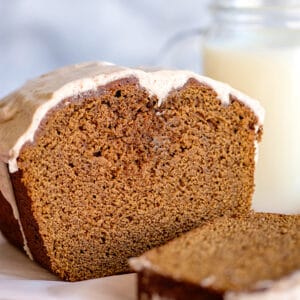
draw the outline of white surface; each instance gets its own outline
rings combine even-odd
[[[59,279],[30,260],[22,253],[7,242],[0,233],[0,300],[52,300],[56,299],[73,300],[91,300],[95,299],[108,300],[135,300],[135,274],[121,275],[86,281],[72,283],[59,281]]]

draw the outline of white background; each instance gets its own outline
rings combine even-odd
[[[63,65],[92,60],[103,60],[129,66],[156,65],[187,68],[195,70],[199,69],[199,60],[197,50],[198,42],[195,38],[183,41],[166,59],[165,46],[168,40],[178,33],[192,31],[205,25],[208,21],[208,7],[209,0],[0,0],[0,97],[19,87],[24,81]]]

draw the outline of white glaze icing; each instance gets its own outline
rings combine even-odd
[[[140,85],[146,89],[150,94],[158,97],[158,106],[161,104],[171,90],[182,87],[190,78],[194,78],[200,82],[207,84],[215,90],[219,98],[225,105],[229,103],[229,95],[233,95],[246,105],[252,109],[258,118],[259,124],[262,124],[264,119],[264,110],[257,101],[252,99],[227,85],[189,71],[165,70],[147,71],[116,66],[108,63],[95,62],[69,66],[62,68],[41,76],[34,80],[28,82],[21,88],[3,99],[0,103],[0,159],[5,162],[8,162],[10,172],[14,172],[18,170],[17,159],[20,150],[25,143],[34,139],[34,135],[41,121],[49,110],[55,106],[61,101],[66,98],[89,90],[93,90],[110,82],[127,77],[136,77],[139,81]]]
[[[17,207],[15,198],[8,170],[6,163],[4,163],[0,161],[0,190],[3,196],[10,205],[11,205],[14,217],[18,222],[24,244],[23,246],[26,253],[33,261],[33,258],[30,250],[28,246],[26,237],[24,233],[23,227],[20,219],[19,212]]]
[[[289,276],[284,277],[276,281],[272,281],[262,282],[262,284],[258,283],[257,287],[258,286],[264,286],[265,290],[249,293],[244,292],[236,293],[230,292],[225,295],[225,300],[300,300],[300,271],[297,271]]]
[[[216,280],[216,277],[213,275],[211,275],[201,280],[200,285],[203,287],[207,287],[211,286]]]
[[[167,297],[161,296],[158,294],[154,294],[151,296],[151,300],[173,300],[174,298]],[[144,296],[146,300],[147,299],[146,296]],[[140,298],[143,299],[143,296]]]
[[[254,100],[225,84],[197,74],[189,71],[163,70],[156,70],[143,68],[133,69],[117,66],[109,63],[99,62],[93,62],[68,66],[54,71],[27,82],[23,87],[10,94],[0,101],[0,161],[7,163],[11,173],[18,171],[17,159],[22,146],[27,142],[32,142],[36,131],[40,123],[47,113],[50,110],[66,98],[82,93],[89,90],[95,90],[99,87],[119,79],[130,77],[134,77],[138,79],[140,85],[146,89],[150,94],[158,96],[158,106],[160,106],[170,91],[182,87],[190,78],[194,78],[200,82],[207,84],[214,89],[222,103],[226,105],[229,104],[230,95],[233,95],[246,105],[252,109],[257,116],[259,125],[263,124],[264,116],[264,111],[258,101]],[[12,206],[15,216],[19,223],[25,243],[26,252],[31,256],[19,217],[14,197],[10,196],[6,193],[9,202]]]
[[[291,274],[280,279],[275,281],[269,280],[263,281],[256,284],[255,288],[262,289],[254,292],[227,292],[224,297],[225,300],[300,300],[300,269]],[[144,255],[137,258],[131,258],[129,261],[131,268],[137,272],[140,272],[144,270],[151,270],[159,272],[159,268],[154,264]],[[199,285],[203,287],[207,287],[211,285],[216,279],[214,275],[211,275],[201,281]],[[178,276],[177,280],[181,280]]]
[[[139,257],[134,257],[129,259],[129,264],[133,270],[137,271],[135,272],[140,272],[145,269],[152,270],[154,270],[154,267],[152,263],[145,257],[147,256],[141,256]]]

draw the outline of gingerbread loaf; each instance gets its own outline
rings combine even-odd
[[[153,249],[138,258],[134,258],[130,260],[132,266],[138,273],[138,292],[140,300],[157,299],[180,300],[210,300],[214,299],[237,300],[295,300],[300,298],[300,215],[281,215],[262,213],[252,213],[247,217],[224,217],[189,232],[159,248]]]
[[[261,137],[263,117],[263,110],[258,102],[224,84],[188,71],[148,70],[125,68],[106,63],[85,63],[59,69],[28,82],[22,87],[0,101],[0,229],[9,241],[26,252],[28,256],[64,279],[74,281],[110,275],[128,271],[127,259],[140,254],[216,217],[224,215],[241,215],[249,212],[254,186],[253,181],[257,144]]]

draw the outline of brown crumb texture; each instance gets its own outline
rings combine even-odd
[[[46,262],[50,258],[50,269],[63,278],[72,281],[110,275],[128,271],[127,258],[139,255],[152,247],[157,246],[210,219],[224,215],[239,215],[249,212],[253,190],[254,156],[254,141],[260,138],[255,129],[257,121],[255,114],[233,97],[229,106],[222,105],[215,92],[207,86],[191,80],[181,89],[172,92],[159,108],[157,98],[148,94],[133,77],[117,81],[100,88],[95,92],[91,91],[66,100],[48,114],[35,137],[35,142],[22,148],[18,161],[22,182],[31,214],[27,219],[32,220],[37,243],[42,243]],[[43,260],[41,252],[38,260]]]
[[[258,283],[280,279],[300,269],[300,215],[293,216],[258,213],[254,213],[245,218],[236,218],[224,217],[194,230],[178,238],[159,248],[151,250],[146,254],[146,258],[151,262],[152,268],[155,272],[149,271],[142,274],[143,279],[140,283],[143,288],[143,293],[163,295],[166,289],[163,283],[159,284],[154,282],[155,290],[153,290],[152,278],[163,276],[172,282],[180,282],[184,287],[186,283],[198,286],[198,299],[201,299],[203,287],[207,291],[213,291],[221,293],[228,291],[251,291],[262,288]]]

